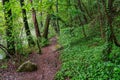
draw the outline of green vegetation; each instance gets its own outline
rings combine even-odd
[[[61,51],[61,55],[60,59],[62,60],[62,65],[60,70],[57,74],[56,76],[56,80],[64,80],[65,78],[69,78],[71,80],[109,80],[107,79],[114,80],[119,80],[120,78],[120,49],[118,47],[114,46],[113,47],[112,53],[107,57],[109,57],[111,61],[106,61],[105,63],[102,59],[103,54],[102,53],[103,49],[105,48],[104,41],[100,38],[96,36],[93,37],[89,36],[85,38],[84,39],[80,31],[81,29],[82,28],[78,28],[74,30],[72,34],[75,36],[71,36],[71,35],[67,33],[69,33],[69,29],[66,28],[61,30],[62,36],[60,36],[59,41],[62,45],[63,47],[64,45],[64,50]],[[89,27],[88,25],[87,27]],[[64,35],[65,34],[67,35]]]
[[[57,73],[55,77],[56,80],[92,80],[120,80],[120,76],[119,78],[120,72],[120,0],[0,0],[0,62],[3,64],[0,64],[0,68],[9,68],[9,62],[14,63],[13,65],[19,67],[17,66],[21,63],[26,61],[28,57],[31,53],[38,53],[40,56],[42,53],[42,49],[50,44],[50,38],[55,37],[53,38],[57,37],[58,39],[59,44],[55,45],[56,51],[60,50],[61,55],[60,56],[61,63],[61,67],[59,71]],[[53,44],[57,42],[53,40]]]
[[[7,64],[4,64],[0,66],[0,68],[5,69],[8,67]]]

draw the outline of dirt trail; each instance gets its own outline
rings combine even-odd
[[[42,51],[42,55],[36,54],[37,53],[33,53],[30,55],[30,59],[31,61],[36,63],[38,67],[38,70],[34,72],[26,72],[18,73],[16,72],[14,67],[12,66],[13,68],[10,69],[12,70],[0,72],[0,76],[2,76],[2,78],[0,80],[54,80],[54,77],[60,66],[59,56],[59,52],[55,50],[57,49],[56,48],[55,46],[57,45],[57,41],[56,37],[52,37],[54,38],[50,39],[50,45],[47,45],[49,46],[43,48]]]

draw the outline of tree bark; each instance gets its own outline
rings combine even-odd
[[[7,48],[1,44],[0,45],[0,49],[4,51],[6,55],[6,57],[12,58],[11,54],[9,53]]]
[[[81,1],[81,5],[83,6],[84,10],[84,12],[85,10],[87,14],[90,19],[92,19],[92,17],[89,12],[84,3]]]
[[[40,20],[40,25],[41,25],[41,27],[43,27],[43,20],[42,19],[43,18],[43,14],[42,11],[40,12],[41,20]],[[41,0],[41,4],[42,4],[42,0]],[[41,6],[42,6],[42,5]]]
[[[56,22],[57,26],[56,25],[58,33],[59,35],[60,33],[59,21],[58,18],[56,18]],[[58,10],[59,12],[58,5],[58,0],[56,0],[56,12],[58,17]]]
[[[99,22],[100,28],[101,38],[104,39],[105,38],[105,34],[103,30],[103,22],[102,13],[100,9],[101,9],[100,6],[100,1],[98,0],[97,2],[98,6],[99,18]]]
[[[73,35],[72,33],[74,29],[73,28],[73,19],[71,13],[69,12],[69,8],[71,8],[71,0],[67,0],[67,9],[69,21],[69,24],[68,22],[70,29],[70,34]]]
[[[32,6],[32,17],[34,24],[36,36],[38,38],[39,37],[40,39],[41,36],[39,28],[38,23],[36,16],[36,12],[34,8]],[[33,4],[32,1],[33,0],[30,0],[31,4]]]
[[[106,4],[104,0],[102,0],[102,1],[106,15],[107,19],[107,25],[108,23],[107,29],[106,33],[107,31],[107,36],[106,34],[107,38],[106,41],[107,45],[105,50],[103,50],[104,56],[104,58],[103,59],[108,61],[109,59],[109,57],[108,57],[112,50],[112,46],[114,41],[115,41],[116,38],[114,33],[112,24],[113,20],[112,15],[110,14],[112,14],[111,10],[112,10],[114,0],[108,0],[108,7],[106,7]],[[107,11],[107,9],[108,9],[108,10]]]
[[[78,5],[79,9],[83,12],[85,12],[81,4],[81,0],[78,0]],[[83,23],[87,23],[88,22],[87,18],[85,14],[83,14],[83,15],[85,22]]]
[[[79,22],[79,26],[82,26],[82,30],[84,37],[87,37],[87,35],[85,31],[84,24],[80,17],[80,15],[77,16],[77,17],[80,23]],[[76,9],[76,10],[80,10],[81,9],[77,7],[80,6],[78,4],[76,5],[74,5]],[[78,2],[74,1],[75,3],[76,4]]]
[[[48,34],[49,28],[49,26],[51,18],[51,15],[48,11],[47,15],[44,28],[43,37],[44,38],[47,40],[48,40],[48,36],[49,32]],[[52,10],[52,5],[50,5],[48,9],[48,10]]]
[[[39,49],[39,53],[41,53],[40,40],[41,36],[39,28],[38,23],[36,16],[36,12],[34,8],[33,9],[33,5],[32,7],[32,18],[34,23],[35,31],[37,39],[37,45]],[[32,5],[33,4],[32,0],[30,0],[31,4]]]
[[[32,37],[29,27],[27,19],[26,10],[22,8],[24,5],[24,0],[20,0],[21,7],[22,9],[23,21],[24,25],[27,38],[28,42],[29,47],[30,46],[34,46],[35,44],[35,43]]]
[[[6,4],[9,4],[9,0],[2,0],[3,5],[4,9],[4,14],[6,22],[6,26],[7,26],[6,30],[7,42],[7,46],[8,52],[10,55],[14,55],[15,51],[15,46],[14,35],[12,34],[13,32],[13,25],[12,18],[12,14],[11,7],[9,10],[7,5],[6,7]]]
[[[48,33],[50,21],[50,14],[48,14],[46,18],[46,20],[44,30],[43,37],[46,39],[48,39]]]

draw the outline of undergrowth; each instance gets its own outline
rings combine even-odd
[[[67,79],[74,80],[120,80],[120,49],[118,47],[114,46],[111,54],[109,57],[111,60],[107,62],[104,62],[101,57],[102,57],[102,52],[105,47],[104,42],[101,38],[95,37],[95,36],[91,38],[91,36],[86,38],[85,39],[81,33],[81,28],[77,28],[77,29],[73,31],[72,35],[68,34],[70,33],[68,28],[64,28],[66,29],[61,29],[61,35],[59,39],[59,43],[64,47],[64,50],[61,51],[61,58],[60,56],[62,63],[61,68],[56,75],[55,80],[63,80]]]

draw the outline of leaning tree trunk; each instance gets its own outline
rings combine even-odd
[[[56,16],[56,21],[57,27],[56,25],[58,33],[59,35],[60,33],[59,21],[57,17]],[[56,12],[58,17],[58,10],[59,12],[58,5],[58,0],[56,0]]]
[[[41,37],[40,30],[39,29],[38,22],[36,16],[36,12],[34,8],[32,6],[32,17],[34,24],[36,35],[37,37]],[[30,1],[32,5],[32,0],[30,0]]]
[[[34,23],[35,31],[37,39],[37,44],[39,49],[39,53],[41,53],[40,44],[40,40],[41,36],[39,28],[38,23],[36,16],[36,12],[34,8],[32,6],[32,18]],[[31,4],[33,4],[32,0],[30,0]]]
[[[113,6],[113,0],[110,0],[108,1],[108,8],[106,7],[106,4],[104,0],[102,0],[103,6],[106,14],[106,17],[107,17],[107,23],[108,25],[107,25],[107,31],[106,32],[107,35],[106,35],[107,39],[106,39],[106,43],[107,45],[106,45],[106,48],[103,50],[103,54],[104,56],[103,56],[103,60],[108,61],[109,60],[109,57],[108,57],[112,50],[113,41],[114,41],[114,32],[113,32],[113,26],[112,26],[113,18],[112,18],[112,15],[111,15],[112,13],[111,11]],[[108,10],[107,9],[108,9]]]
[[[88,16],[90,20],[91,18],[92,20],[92,17],[89,12],[87,8],[83,2],[82,1],[82,0],[81,1],[81,5],[82,5],[84,10]]]
[[[6,55],[6,57],[12,58],[11,54],[9,52],[8,54],[8,49],[4,46],[1,44],[0,45],[0,50],[1,48],[2,52],[3,50]]]
[[[46,39],[48,39],[48,33],[50,21],[50,14],[48,14],[46,18],[46,20],[44,30],[43,37]]]
[[[14,55],[15,51],[15,44],[13,32],[13,28],[12,15],[11,9],[8,9],[8,6],[5,5],[9,3],[9,0],[2,0],[2,1],[4,8],[4,14],[6,22],[6,26],[7,26],[6,30],[7,42],[8,53],[12,55]]]
[[[78,0],[78,7],[82,12],[86,12],[85,11],[82,6],[81,1],[82,0]],[[85,14],[83,14],[84,20],[86,24],[88,21],[88,20]]]
[[[104,41],[105,35],[103,27],[103,20],[102,16],[103,18],[100,6],[100,1],[99,0],[97,1],[98,7],[99,19],[100,30],[101,34],[101,37]]]
[[[48,40],[48,34],[50,22],[51,18],[51,15],[48,11],[47,15],[44,28],[43,37],[44,38],[47,40]],[[50,5],[49,10],[52,10],[52,5]]]
[[[22,8],[23,20],[24,25],[26,34],[27,35],[28,45],[30,46],[34,46],[35,44],[35,43],[32,37],[29,27],[27,19],[26,11],[27,10],[23,9],[24,4],[24,0],[20,0],[21,8]]]
[[[41,25],[41,27],[43,27],[43,13],[42,13],[42,9],[40,13],[40,16],[41,16],[40,25]],[[41,4],[42,4],[42,0],[40,0],[41,1]],[[42,5],[41,5],[42,6]]]
[[[41,10],[40,14],[41,18],[40,22],[40,26],[43,27],[43,14]]]
[[[69,24],[68,22],[70,29],[70,35],[74,35],[72,33],[74,29],[73,26],[73,19],[71,13],[70,14],[69,9],[71,6],[71,0],[67,0],[67,13],[69,20]]]

